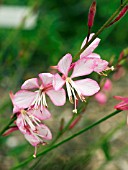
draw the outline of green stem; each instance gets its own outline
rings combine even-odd
[[[16,116],[14,116],[11,120],[3,129],[0,133],[1,137],[2,135],[5,131],[9,129],[10,125],[16,120]]]
[[[76,60],[85,49],[95,40],[98,36],[106,27],[117,15],[123,8],[128,2],[128,0],[125,0],[122,4],[113,14],[103,25],[94,35],[90,41],[84,45],[82,49],[75,55],[73,59]]]
[[[85,128],[72,135],[64,140],[50,147],[38,154],[37,153],[37,157],[41,156],[56,148],[61,145],[74,138],[77,136],[78,136],[83,133],[89,130],[99,124],[112,117],[116,115],[121,112],[121,110],[117,110],[115,111],[99,120]],[[17,169],[22,166],[23,166],[29,162],[34,159],[31,155],[29,158],[20,164],[13,168],[11,169],[13,170]]]

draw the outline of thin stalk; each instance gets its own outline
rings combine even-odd
[[[50,147],[38,154],[37,153],[37,157],[39,157],[45,154],[61,145],[69,141],[77,136],[78,136],[83,133],[91,129],[99,124],[112,117],[116,115],[121,112],[121,110],[117,110],[115,111],[99,120],[85,128],[72,135],[64,140]],[[13,170],[17,169],[25,165],[30,162],[30,161],[34,159],[31,155],[30,157],[20,164],[13,168],[11,169]]]
[[[122,4],[113,14],[103,25],[94,35],[90,41],[84,45],[82,49],[74,56],[73,60],[76,60],[85,49],[95,40],[98,36],[106,27],[118,14],[128,2],[128,0],[125,0]]]
[[[1,137],[3,133],[8,129],[9,129],[10,125],[16,120],[16,116],[14,116],[11,120],[3,129],[0,133]]]

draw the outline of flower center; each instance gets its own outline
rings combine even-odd
[[[84,97],[78,89],[73,80],[69,77],[67,77],[66,80],[66,86],[69,99],[69,101],[73,104],[74,102],[74,108],[73,112],[76,113],[77,113],[77,109],[76,109],[78,98],[76,96],[75,91],[77,93],[79,97],[82,102],[86,100],[85,99]]]

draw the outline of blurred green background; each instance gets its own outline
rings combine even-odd
[[[29,78],[36,77],[41,72],[48,72],[51,65],[56,65],[60,58],[67,53],[71,53],[73,56],[79,51],[82,41],[86,37],[88,28],[87,27],[87,17],[89,8],[92,1],[90,0],[80,0],[82,1],[74,0],[52,0],[48,1],[44,0],[1,0],[0,5],[27,7],[31,8],[33,13],[37,14],[36,26],[30,30],[23,29],[24,25],[25,19],[21,23],[18,28],[5,28],[0,26],[0,128],[2,129],[5,124],[9,122],[12,111],[12,105],[8,95],[10,90],[16,92],[24,81]],[[123,19],[109,28],[105,29],[103,33],[99,37],[101,40],[100,44],[95,51],[100,54],[103,59],[109,60],[113,55],[117,59],[121,51],[128,46],[128,14]],[[20,137],[23,144],[19,143],[12,147],[7,144],[10,137],[0,138],[0,160],[5,160],[0,162],[0,169],[6,170],[18,163],[26,158],[26,156],[31,154],[32,147],[20,136],[18,136],[20,132],[15,133],[15,139]],[[67,147],[67,151],[60,151],[62,159],[58,158],[59,152],[55,152],[50,159],[47,166],[47,160],[43,159],[46,161],[46,165],[41,165],[37,168],[49,170],[56,169],[71,169],[75,170],[80,169],[87,169],[88,162],[90,161],[91,152],[83,153],[82,148],[78,148],[78,154],[80,151],[80,154],[76,155],[75,159],[70,160],[74,153],[70,155]],[[97,10],[94,25],[91,32],[96,32],[120,5],[120,0],[97,0]],[[107,139],[104,143],[97,145],[104,150],[105,154],[109,154],[104,148],[109,147]],[[58,130],[53,129],[52,124],[55,119],[58,119],[57,115],[54,115],[54,120],[51,120],[51,128],[54,133]],[[93,142],[89,145],[87,141],[85,149],[92,147]],[[61,112],[64,110],[58,109],[56,110],[52,108],[53,112]],[[74,162],[78,162],[78,166],[74,166]],[[68,164],[66,164],[66,153],[68,160]],[[109,156],[107,155],[106,158],[109,162]],[[24,169],[31,169],[30,166]],[[79,145],[78,140],[75,145]],[[90,168],[90,170],[95,170],[95,168]],[[60,161],[60,167],[57,166]],[[101,111],[104,113],[105,108]],[[89,136],[87,140],[91,140]],[[69,109],[67,104],[66,109]],[[111,108],[108,112],[113,110]],[[95,137],[93,140],[95,144]],[[125,84],[119,84],[121,86]],[[52,166],[53,163],[56,166]],[[125,78],[124,82],[126,82]],[[96,134],[98,134],[98,130]],[[9,136],[13,136],[13,134]],[[86,141],[86,134],[85,139]]]

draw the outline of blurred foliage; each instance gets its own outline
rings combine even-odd
[[[9,118],[12,112],[12,108],[10,100],[8,94],[10,90],[14,91],[18,90],[22,82],[28,78],[35,77],[41,72],[48,72],[51,65],[56,65],[58,61],[61,57],[67,53],[74,55],[79,51],[81,44],[83,40],[87,34],[87,20],[88,10],[92,0],[80,0],[82,1],[74,0],[52,0],[48,1],[44,0],[36,0],[38,1],[30,0],[2,0],[0,3],[2,5],[6,5],[27,6],[31,7],[34,12],[38,14],[37,24],[35,28],[31,30],[23,30],[21,25],[16,29],[7,29],[0,28],[0,99],[0,119],[1,129],[9,120]],[[117,58],[122,50],[128,46],[128,14],[123,19],[109,28],[106,29],[99,37],[101,38],[101,42],[99,46],[95,51],[101,55],[103,59],[109,60],[113,55]],[[103,24],[113,13],[117,9],[120,4],[120,0],[112,0],[114,1],[106,0],[97,0],[97,9],[94,26],[93,27],[92,32],[96,32]],[[28,146],[28,143],[24,143],[20,146],[10,149],[11,148],[4,149],[7,141],[8,137],[0,139],[1,147],[1,152],[4,156],[11,155],[11,160],[7,158],[14,164],[24,159],[24,155],[29,155],[28,152],[31,152],[31,146]],[[65,166],[65,169],[71,169],[75,161],[79,162],[77,167],[75,164],[74,170],[80,167],[82,170],[83,161],[85,165],[90,159],[90,151],[88,154],[84,152],[84,156],[80,155],[69,162],[68,159],[68,165]],[[109,143],[108,139],[102,143],[98,144],[97,147],[101,147],[107,159],[111,158],[110,154],[106,148],[109,148]],[[44,165],[44,169],[50,169],[52,163],[48,164],[48,161]],[[61,168],[63,168],[65,162],[61,158],[62,164]],[[20,160],[16,155],[21,153]],[[92,141],[90,145],[92,146],[95,142]],[[86,149],[88,148],[86,145]]]

